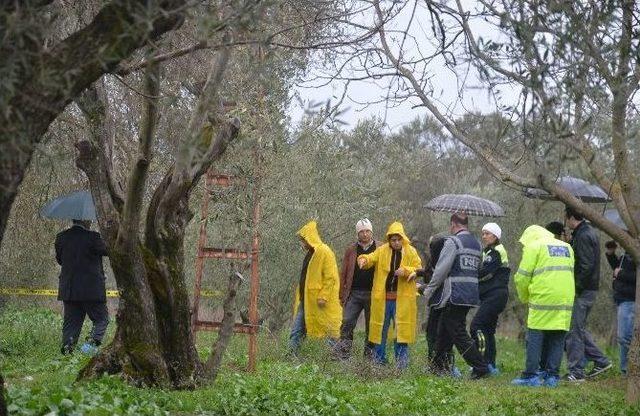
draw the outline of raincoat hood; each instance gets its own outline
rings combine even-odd
[[[410,242],[409,238],[405,234],[403,225],[399,222],[397,221],[390,224],[388,230],[386,234],[386,241],[388,242],[391,235],[396,234],[400,235],[403,239],[403,243],[402,241],[403,246],[407,246],[411,243]]]
[[[543,227],[538,225],[531,225],[525,229],[519,241],[523,246],[529,246],[533,244],[537,241],[541,239],[555,239],[554,235]]]
[[[298,229],[297,235],[301,237],[311,246],[315,249],[322,244],[322,241],[319,234],[317,227],[317,221],[310,221],[303,226],[299,231]]]

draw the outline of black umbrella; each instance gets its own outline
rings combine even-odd
[[[465,194],[445,194],[434,198],[424,206],[429,210],[441,212],[462,213],[473,216],[492,217],[503,217],[505,214],[503,208],[491,201],[471,195]]]
[[[41,215],[45,217],[57,219],[96,220],[96,210],[90,192],[86,191],[78,191],[70,194],[61,196],[47,203],[41,210]]]
[[[611,200],[605,191],[599,187],[581,179],[569,176],[564,176],[557,179],[556,184],[584,202],[587,203],[601,203],[610,202]],[[557,198],[546,191],[538,188],[525,188],[525,195],[530,198],[537,198],[547,200],[557,200]]]

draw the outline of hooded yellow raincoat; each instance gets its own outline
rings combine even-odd
[[[407,282],[407,278],[421,267],[421,260],[415,248],[410,245],[410,241],[406,235],[401,222],[392,222],[386,234],[386,243],[378,247],[373,253],[359,256],[368,260],[364,268],[375,267],[371,299],[371,308],[369,330],[369,341],[380,345],[382,338],[382,331],[385,313],[386,299],[385,283],[390,269],[392,250],[388,241],[390,235],[397,234],[403,237],[402,257],[400,267],[404,271],[402,277],[398,279],[395,323],[398,343],[414,343],[416,338],[417,302],[417,295],[415,278]]]
[[[304,304],[305,323],[307,335],[311,337],[326,337],[339,338],[342,315],[342,308],[339,301],[339,274],[335,256],[331,248],[321,241],[315,221],[310,221],[298,231],[297,235],[303,238],[307,243],[313,247],[314,251],[308,265],[305,283]],[[294,316],[296,316],[300,300],[298,284],[295,293]],[[317,299],[324,299],[326,303],[325,307],[318,307]]]

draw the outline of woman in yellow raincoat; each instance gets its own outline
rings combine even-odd
[[[338,339],[342,316],[342,308],[339,301],[339,273],[334,253],[329,246],[323,243],[319,235],[316,221],[310,221],[297,232],[307,253],[304,260],[299,282],[295,294],[294,319],[290,336],[290,349],[293,354],[297,354],[301,342],[305,335],[317,338],[327,337],[331,339]]]
[[[371,310],[369,330],[369,341],[375,344],[374,356],[377,363],[386,363],[386,342],[391,320],[393,320],[396,333],[394,350],[397,368],[406,368],[409,359],[408,344],[416,342],[416,325],[417,311],[415,271],[421,267],[421,260],[415,248],[411,244],[400,222],[392,222],[386,234],[387,242],[376,249],[373,253],[359,256],[358,261],[361,268],[375,268],[371,300]]]

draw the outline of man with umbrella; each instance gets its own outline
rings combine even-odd
[[[103,268],[102,257],[108,255],[105,244],[99,233],[90,230],[91,221],[73,219],[72,227],[59,233],[56,237],[55,243],[56,259],[61,268],[59,279],[58,299],[64,302],[64,318],[62,332],[62,347],[60,351],[64,354],[71,353],[74,349],[81,331],[85,316],[88,315],[93,324],[92,330],[86,342],[82,347],[82,351],[90,354],[95,353],[103,338],[109,321],[106,301],[105,278]]]
[[[449,353],[454,344],[467,363],[473,368],[471,378],[476,379],[485,377],[489,375],[489,370],[486,363],[469,334],[466,327],[466,318],[469,310],[479,304],[478,281],[478,273],[482,255],[480,243],[468,230],[468,218],[466,214],[454,213],[450,219],[450,230],[451,236],[447,237],[434,270],[432,278],[425,291],[425,296],[430,307],[442,310],[438,325],[433,367],[434,371],[439,374],[447,374],[451,373]]]
[[[105,244],[99,233],[90,230],[92,220],[96,219],[95,207],[90,193],[86,191],[79,191],[51,200],[40,212],[45,217],[59,219],[72,219],[72,227],[59,233],[55,240],[56,259],[61,268],[59,279],[58,300],[63,301],[64,311],[61,353],[67,354],[73,351],[78,340],[86,314],[93,323],[92,331],[81,349],[84,353],[94,354],[103,339],[109,320],[106,302],[105,277],[103,269],[102,257],[108,255]]]

